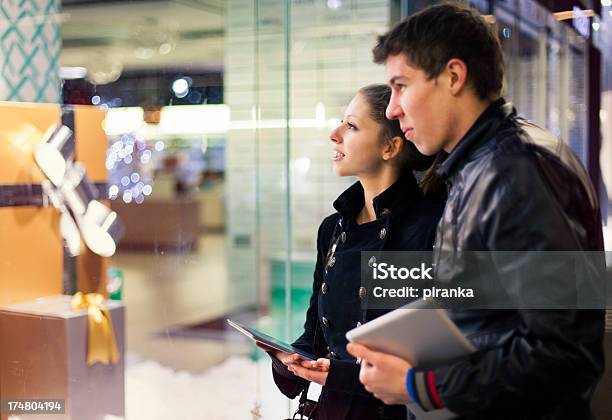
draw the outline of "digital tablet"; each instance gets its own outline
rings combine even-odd
[[[250,327],[245,326],[235,321],[227,319],[228,324],[254,341],[259,342],[267,346],[280,351],[291,354],[296,353],[306,360],[317,360],[317,357],[311,354],[286,343]]]
[[[449,360],[466,355],[475,351],[474,346],[466,339],[458,328],[452,321],[444,309],[423,309],[410,307],[403,307],[390,312],[347,332],[346,336],[349,341],[360,343],[373,350],[397,356],[410,362],[413,366],[422,367],[434,367]]]

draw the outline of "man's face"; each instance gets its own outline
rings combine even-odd
[[[386,111],[387,118],[399,120],[401,129],[408,140],[414,143],[418,150],[425,155],[432,155],[440,151],[451,141],[450,137],[452,112],[449,106],[451,98],[447,97],[448,93],[443,89],[443,84],[439,83],[437,79],[428,80],[426,73],[422,70],[408,64],[406,54],[402,54],[389,56],[386,61],[386,65],[388,80],[392,90],[392,95]]]

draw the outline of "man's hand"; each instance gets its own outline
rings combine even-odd
[[[383,353],[371,351],[366,347],[362,345],[354,343],[349,343],[347,347],[348,352],[357,358],[361,360],[361,366],[359,378],[366,390],[372,393],[377,398],[390,405],[395,404],[408,404],[411,400],[406,388],[406,377],[408,370],[411,366],[408,362],[400,358]]]

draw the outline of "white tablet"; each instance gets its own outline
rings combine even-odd
[[[349,341],[362,344],[373,350],[395,355],[408,361],[414,366],[421,368],[433,367],[451,359],[467,355],[475,350],[474,346],[464,337],[459,329],[450,319],[445,309],[423,309],[402,307],[375,319],[347,332],[346,336]]]
[[[290,354],[296,353],[301,356],[305,360],[317,360],[316,356],[311,354],[291,345],[266,334],[251,327],[248,327],[233,320],[227,319],[228,324],[251,339],[255,341],[277,350]]]

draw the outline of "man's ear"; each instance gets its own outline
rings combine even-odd
[[[385,146],[383,150],[383,159],[386,161],[390,160],[398,156],[401,152],[404,146],[403,142],[405,141],[402,137],[396,136],[391,139],[385,142]]]
[[[468,84],[468,70],[467,66],[464,61],[456,58],[453,58],[447,62],[445,73],[448,79],[448,86],[451,94],[454,96],[458,95],[466,89]]]

